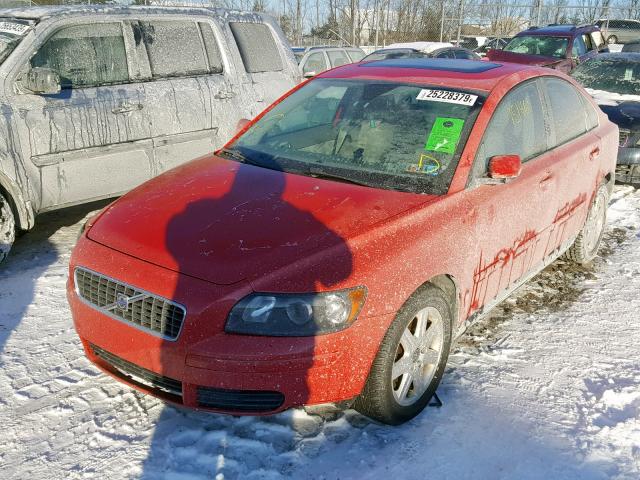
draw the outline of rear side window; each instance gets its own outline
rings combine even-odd
[[[450,50],[446,50],[436,55],[436,58],[454,58],[453,52],[449,51]]]
[[[590,119],[589,113],[585,108],[585,104],[581,99],[581,94],[570,84],[564,80],[553,78],[546,78],[543,80],[549,101],[551,112],[552,125],[552,130],[555,134],[555,146],[561,145],[579,136],[589,130],[589,125],[593,123],[593,118]]]
[[[247,72],[254,73],[283,70],[283,65],[279,51],[269,27],[264,24],[259,23],[237,22],[230,22],[229,25],[238,46],[245,68]]]
[[[198,24],[188,21],[152,21],[150,22],[140,22],[141,27],[150,62],[152,75],[155,78],[195,75],[208,73],[207,59]]]
[[[326,52],[329,58],[332,67],[336,67],[347,64],[351,63],[351,61],[344,50],[329,50]]]
[[[499,155],[519,155],[524,163],[547,150],[547,144],[544,114],[538,89],[535,82],[531,81],[512,89],[502,100],[495,111],[486,130],[478,152],[474,174],[482,176],[486,172],[490,158]]]
[[[307,59],[303,68],[303,73],[306,74],[314,72],[317,74],[322,72],[328,69],[324,55],[322,52],[316,52],[309,55]]]
[[[60,75],[62,89],[89,87],[129,82],[129,77],[122,28],[120,23],[101,23],[65,27],[59,30],[51,36],[31,59],[31,66],[49,68]]]

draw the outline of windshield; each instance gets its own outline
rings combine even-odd
[[[638,95],[640,92],[640,62],[636,62],[621,60],[609,60],[596,57],[593,59],[583,63],[574,70],[571,75],[586,88],[616,93],[626,95]]]
[[[244,158],[251,163],[300,174],[339,179],[374,187],[433,194],[447,193],[459,156],[476,116],[482,99],[473,93],[369,80],[316,79],[284,99],[255,124],[229,148],[237,153],[226,151],[234,159]]]
[[[0,64],[2,64],[19,43],[28,31],[30,26],[27,22],[15,19],[0,18]]]
[[[524,35],[515,37],[504,47],[504,51],[533,55],[537,55],[550,57],[565,58],[569,39],[566,37],[559,37],[535,35]]]

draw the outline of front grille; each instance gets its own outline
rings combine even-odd
[[[197,387],[197,394],[198,403],[201,407],[232,411],[253,412],[266,412],[275,410],[283,404],[284,400],[284,395],[279,392],[242,390],[229,390],[204,387]]]
[[[186,314],[184,307],[164,298],[131,286],[84,268],[78,267],[75,271],[75,282],[78,294],[86,302],[98,310],[112,317],[154,333],[170,340],[175,340],[179,334]]]
[[[175,396],[182,397],[182,383],[177,380],[157,374],[125,360],[90,343],[93,353],[133,383]]]
[[[619,146],[623,146],[622,147],[626,146],[630,136],[630,131],[628,130],[623,129],[619,129]]]

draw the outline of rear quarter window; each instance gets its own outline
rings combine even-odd
[[[282,61],[278,47],[268,26],[260,23],[238,22],[230,22],[229,25],[236,42],[245,67],[246,71],[250,73],[254,73],[274,71],[279,71],[283,70],[283,66]]]

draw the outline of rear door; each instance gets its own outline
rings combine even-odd
[[[23,142],[24,154],[41,170],[41,210],[117,195],[123,193],[150,178],[152,153],[149,122],[144,109],[144,92],[131,79],[133,67],[127,62],[128,52],[123,22],[117,21],[91,21],[71,18],[51,25],[24,60],[22,71],[26,72],[33,67],[49,68],[60,75],[63,90],[57,95],[14,94],[9,100],[17,114],[16,119],[28,133],[28,141]]]
[[[579,91],[570,83],[558,77],[543,77],[540,81],[545,98],[545,110],[551,127],[548,137],[555,161],[549,165],[549,174],[557,207],[557,212],[553,220],[550,241],[551,248],[559,248],[571,240],[581,229],[587,214],[591,199],[596,187],[596,181],[600,163],[597,159],[601,153],[601,142],[596,133],[597,115],[590,103],[586,102]]]

